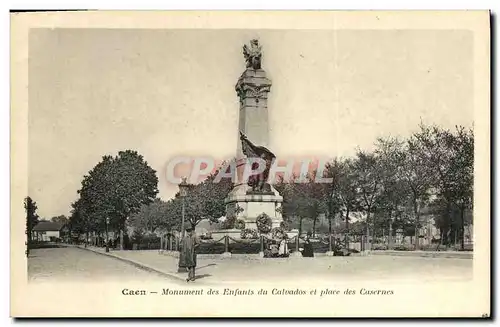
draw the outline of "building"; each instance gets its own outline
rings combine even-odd
[[[33,229],[33,240],[40,241],[56,241],[57,239],[61,239],[63,231],[64,225],[63,223],[47,221],[41,220]]]

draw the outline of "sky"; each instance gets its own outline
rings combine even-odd
[[[121,150],[137,150],[158,174],[160,197],[166,200],[175,194],[177,187],[166,182],[164,174],[166,164],[175,156],[208,156],[218,159],[233,158],[237,147],[239,103],[234,87],[245,67],[242,45],[257,37],[263,47],[263,68],[273,83],[268,101],[270,134],[269,147],[278,157],[353,156],[357,147],[369,150],[378,136],[407,136],[416,130],[420,122],[452,128],[456,125],[471,126],[473,121],[473,35],[471,31],[451,30],[179,30],[141,29],[31,29],[29,43],[29,164],[28,193],[37,203],[39,216],[46,218],[62,214],[68,215],[84,175],[105,155],[115,155]]]

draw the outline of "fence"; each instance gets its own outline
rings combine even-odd
[[[244,239],[235,239],[227,234],[219,239],[200,239],[200,243],[197,254],[220,254],[224,253],[241,254],[251,254],[264,253],[269,249],[269,245],[275,240],[264,235],[260,235],[256,238]],[[315,253],[319,253],[332,252],[338,255],[346,255],[342,251],[344,244],[342,241],[335,239],[333,235],[311,239]],[[162,241],[160,249],[168,251],[179,251],[180,247],[180,239],[173,235],[167,235]],[[305,243],[305,239],[297,235],[288,239],[287,243],[288,249],[292,249],[292,252],[300,252],[301,243]],[[351,253],[360,252],[352,248],[346,251]]]

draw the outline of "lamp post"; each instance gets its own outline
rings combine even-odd
[[[105,227],[106,243],[105,252],[109,252],[109,244],[108,233],[109,217],[106,217],[105,223],[106,221]]]
[[[392,250],[393,246],[393,218],[392,215],[389,219],[389,226],[388,243],[388,249],[391,250]]]
[[[185,197],[187,196],[187,192],[189,187],[189,185],[186,181],[186,180],[185,176],[184,178],[183,176],[182,181],[179,185],[179,190],[180,190],[179,194],[182,200],[182,210],[181,229],[181,235],[183,239],[185,235]]]
[[[189,185],[186,181],[187,177],[183,177],[181,182],[179,185],[179,196],[181,197],[182,205],[181,229],[181,238],[182,240],[185,236],[185,198],[187,195]],[[178,272],[187,272],[187,269],[184,267],[180,267],[179,265],[178,270]]]

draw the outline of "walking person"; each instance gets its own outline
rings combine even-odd
[[[189,225],[186,229],[186,233],[180,245],[179,267],[188,268],[188,277],[186,280],[187,282],[195,280],[196,256],[196,250],[199,244],[197,237],[196,237],[194,229]]]

